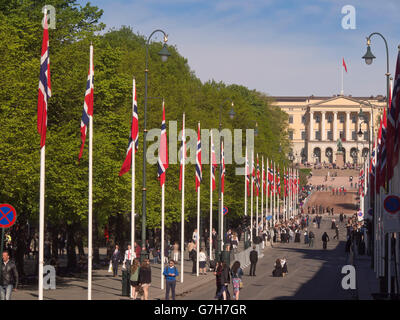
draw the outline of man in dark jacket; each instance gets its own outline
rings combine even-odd
[[[18,274],[16,266],[14,262],[9,260],[9,255],[7,251],[3,252],[2,266],[2,274],[0,290],[0,300],[11,300],[11,296],[12,290],[16,291],[18,284]]]
[[[114,277],[118,275],[118,266],[119,264],[122,260],[121,252],[119,250],[119,246],[117,245],[116,244],[115,249],[111,257],[113,270],[113,275]]]
[[[254,249],[256,249],[256,246],[253,246],[253,250],[250,253],[250,263],[251,261],[250,270],[250,276],[256,276],[255,273],[256,269],[256,265],[258,261],[258,252]]]

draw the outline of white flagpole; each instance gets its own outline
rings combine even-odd
[[[92,300],[92,260],[93,256],[92,247],[92,176],[93,178],[92,172],[93,164],[92,166],[93,160],[93,116],[89,116],[89,197],[88,228],[88,287],[88,300]],[[93,47],[91,44],[90,49],[90,64],[91,82],[93,82]]]
[[[44,255],[44,208],[45,200],[44,196],[45,192],[45,145],[41,148],[40,173],[40,201],[39,232],[39,300],[43,300],[43,277]]]
[[[259,196],[260,195],[256,194],[256,236],[258,236],[258,225],[259,227],[258,220],[259,214],[258,212],[259,206],[258,204]],[[256,173],[257,183],[259,186],[259,181],[257,176],[258,174],[259,168],[258,161],[257,163],[257,168]],[[259,189],[257,185],[256,187],[259,194]],[[257,162],[258,160],[258,153],[257,155]]]
[[[273,227],[275,225],[274,221],[273,210],[273,200],[272,185],[272,181],[271,181],[269,193],[270,205],[270,209],[271,221]],[[272,162],[271,164],[271,171],[272,169]]]
[[[253,242],[253,188],[254,190],[253,186],[254,180],[253,174],[254,156],[254,152],[252,149],[252,154],[251,171],[250,169],[251,175],[251,211],[250,236],[250,240],[252,244]]]
[[[221,217],[221,239],[222,237],[221,246],[221,252],[224,251],[224,235],[225,237],[223,230],[224,232],[224,213],[223,215],[224,207],[224,191],[223,193],[221,188],[221,213],[220,211]],[[223,163],[222,163],[224,160],[221,155],[221,164],[222,169],[223,171]],[[222,155],[222,153],[224,149],[224,145],[222,141],[221,153]],[[224,153],[223,155],[225,156]],[[221,172],[220,173],[221,175]],[[220,180],[221,182],[221,179]]]
[[[343,86],[343,64],[341,67],[341,95],[345,94],[344,93]]]
[[[266,219],[267,219],[268,215],[268,200],[269,196],[268,185],[268,159],[267,157],[266,166],[266,182],[265,180],[266,186],[266,193],[265,210],[265,215]],[[269,223],[268,220],[266,220],[266,227],[268,227]]]
[[[164,210],[165,210],[164,204],[165,188],[165,181],[164,184],[162,186],[162,193],[161,212],[161,256],[162,258],[160,272],[161,270],[161,290],[165,289],[164,288],[164,277],[163,273],[164,269],[164,261],[165,241],[165,235],[164,224],[165,214]]]
[[[279,185],[277,191],[278,191],[277,196],[277,200],[278,216],[278,220],[280,217],[280,198],[279,189]],[[279,167],[279,163],[278,166],[278,170],[279,174],[278,179],[280,183],[280,176]]]
[[[131,180],[132,178],[131,185],[131,248],[132,252],[134,251],[135,233],[135,152],[136,150],[135,141],[133,141],[134,137],[132,137],[132,162],[131,160],[132,173]],[[133,93],[132,114],[134,111],[134,103],[136,86],[135,81],[135,77],[133,80]]]
[[[182,161],[182,191],[181,212],[181,283],[183,283],[184,279],[184,232],[185,212],[184,202],[185,196],[185,191],[184,193],[185,185],[185,160],[184,155],[185,157],[185,152],[184,147],[185,149],[185,142],[183,145],[182,154],[181,156],[183,160]],[[183,130],[182,135],[183,139],[186,143],[185,130],[185,113],[183,113]]]
[[[244,206],[244,215],[247,216],[247,168],[248,158],[247,147],[246,145],[245,158],[245,178],[244,180],[245,184],[244,199],[245,197]]]
[[[274,204],[273,207],[274,217],[275,221],[279,221],[279,219],[277,219],[276,212],[276,186],[277,188],[276,183],[276,172],[275,161],[274,164],[274,173],[273,177],[274,181],[274,189],[273,196],[274,202],[273,200]]]
[[[262,231],[264,227],[263,222],[263,201],[264,195],[263,197],[264,183],[264,166],[263,155],[262,158],[262,164],[261,181],[261,229]]]
[[[210,217],[209,244],[209,259],[212,260],[212,226],[213,228],[212,219],[213,199],[212,180],[213,163],[212,160],[212,147],[211,148],[210,155]],[[210,131],[210,139],[211,143],[210,145],[212,146],[213,144],[212,135],[212,131]]]
[[[197,228],[196,247],[197,254],[196,263],[196,272],[197,278],[199,275],[199,258],[200,240],[200,186],[198,186],[197,195]]]

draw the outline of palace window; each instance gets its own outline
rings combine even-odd
[[[306,140],[306,132],[305,131],[301,131],[301,138],[302,140]]]
[[[315,118],[316,123],[320,123],[320,116],[318,115],[316,115]]]
[[[289,118],[289,123],[292,124],[293,124],[293,115],[290,115]]]
[[[321,140],[321,132],[320,131],[316,131],[316,140]]]
[[[332,123],[333,119],[332,115],[328,115],[327,117],[328,123]]]
[[[342,113],[339,117],[340,123],[344,123],[344,116]]]
[[[333,140],[333,132],[332,131],[328,131],[327,134],[327,139],[329,140]]]
[[[351,117],[352,123],[356,123],[356,116],[354,115]]]
[[[357,140],[357,132],[356,131],[352,131],[352,140]]]
[[[289,130],[291,131],[288,131],[289,139],[292,140],[293,140],[293,131]]]

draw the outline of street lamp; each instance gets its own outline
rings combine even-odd
[[[220,150],[220,154],[219,175],[219,182],[218,193],[219,197],[218,204],[218,230],[221,234],[221,224],[223,223],[223,227],[222,234],[219,235],[217,242],[217,246],[215,254],[215,258],[217,261],[222,260],[223,257],[226,257],[225,246],[222,251],[222,256],[221,253],[221,246],[223,242],[223,238],[225,233],[226,224],[226,220],[225,216],[221,215],[222,206],[221,199],[222,194],[221,190],[222,178],[222,150]],[[230,119],[234,119],[235,115],[234,108],[233,110],[234,102],[229,97],[222,102],[220,106],[219,123],[219,133],[220,139],[222,139],[221,135],[222,125],[222,109],[225,102],[230,101],[231,103],[231,109],[229,113]]]
[[[146,142],[147,130],[146,126],[147,122],[147,103],[148,99],[147,95],[148,87],[148,64],[149,56],[148,49],[151,37],[157,32],[161,32],[164,36],[164,44],[162,49],[158,54],[163,62],[165,62],[171,54],[168,52],[166,44],[168,40],[167,34],[161,29],[157,29],[152,32],[148,38],[146,42],[145,67],[145,89],[144,112],[144,119],[143,142],[143,177],[142,200],[142,234],[141,245],[142,249],[140,258],[141,262],[148,257],[148,255],[143,248],[145,248],[146,242],[146,171],[147,157],[146,159],[147,147]],[[161,241],[165,241],[162,238]]]

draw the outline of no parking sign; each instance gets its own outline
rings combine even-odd
[[[388,195],[383,195],[384,198],[383,203],[383,226],[385,232],[400,232],[400,196],[396,194],[390,194]]]

